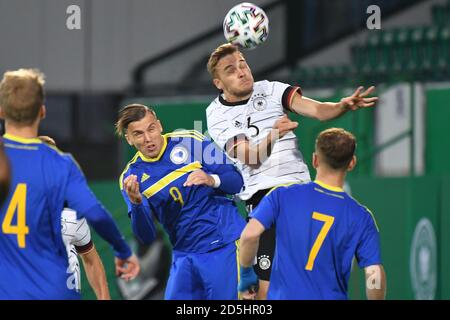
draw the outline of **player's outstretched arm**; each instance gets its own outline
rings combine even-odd
[[[90,285],[94,291],[98,300],[111,300],[110,295],[106,277],[104,268],[101,260],[94,245],[88,252],[82,253],[80,255],[83,262],[84,267],[87,278]]]
[[[368,97],[375,89],[374,85],[364,91],[364,87],[361,86],[350,96],[342,98],[340,102],[336,103],[328,102],[320,102],[303,96],[296,92],[291,103],[290,109],[294,112],[301,115],[312,118],[315,118],[322,121],[329,120],[339,117],[349,110],[353,111],[362,108],[373,107],[378,99],[378,97]]]
[[[385,272],[383,267],[380,263],[379,265],[374,265],[364,268],[365,273],[366,285],[366,295],[368,300],[384,300],[386,293],[386,277]]]

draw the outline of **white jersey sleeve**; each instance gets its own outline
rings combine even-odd
[[[88,251],[92,248],[93,244],[92,245],[90,230],[85,218],[77,219],[76,211],[68,208],[65,208],[62,213],[61,217],[62,229],[63,240],[66,246],[69,245],[74,245],[79,253],[83,253]]]
[[[291,106],[292,100],[296,92],[302,95],[302,92],[300,87],[296,86],[291,86],[291,85],[276,81],[269,82],[269,84],[273,86],[272,89],[272,96],[276,99],[277,99],[280,104],[285,112],[290,112],[292,111]]]

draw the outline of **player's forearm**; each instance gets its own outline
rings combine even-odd
[[[291,107],[292,110],[296,113],[305,116],[318,119],[318,120],[323,121],[330,120],[338,117],[344,114],[348,110],[341,103],[327,102],[321,102],[305,97],[295,98]]]
[[[227,170],[216,174],[220,177],[220,184],[219,189],[225,193],[231,195],[239,193],[241,191],[243,184],[243,179],[241,175],[234,166],[230,165],[221,165],[221,167],[225,167]]]
[[[319,104],[317,112],[318,112],[318,116],[317,118],[322,121],[330,120],[339,117],[344,114],[347,110],[347,109],[343,107],[341,103],[325,102]]]
[[[150,213],[143,204],[138,204],[140,205],[133,204],[130,215],[131,215],[132,228],[133,232],[140,241],[145,244],[151,244],[155,240],[156,236],[156,228],[154,224]]]
[[[110,295],[106,277],[103,265],[97,251],[95,247],[86,253],[81,255],[87,278],[90,285],[94,291],[98,300],[110,300]]]
[[[382,265],[375,265],[369,267],[365,269],[366,283],[366,295],[368,300],[384,300],[386,293],[386,276]]]
[[[236,171],[231,171],[223,174],[219,175],[221,182],[219,189],[225,193],[228,194],[233,195],[238,193],[241,191],[243,184],[243,179],[240,173]]]
[[[249,166],[254,168],[258,168],[270,155],[272,151],[273,146],[278,136],[275,130],[271,130],[267,136],[259,143],[255,145],[251,145],[248,141],[237,146],[238,154],[238,159],[242,162]]]
[[[114,255],[122,259],[126,259],[130,257],[132,253],[130,248],[121,234],[116,224],[110,214],[104,209],[102,205],[98,204],[92,208],[87,212],[84,215],[88,222],[102,238],[112,245],[114,251]]]
[[[249,267],[253,265],[253,263],[255,256],[256,256],[259,244],[259,237],[246,234],[244,229],[243,235],[242,233],[240,240],[239,253],[240,265],[243,267]]]

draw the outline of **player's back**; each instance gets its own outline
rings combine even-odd
[[[370,212],[350,197],[341,189],[331,187],[319,182],[313,182],[303,185],[296,185],[275,189],[271,197],[278,215],[275,219],[277,236],[276,243],[276,251],[268,296],[269,299],[347,299],[348,282],[350,274],[353,257],[356,256],[360,267],[381,263],[379,255],[378,233],[375,222]]]
[[[63,206],[63,196],[69,169],[69,160],[55,150],[35,139],[21,139],[5,134],[5,151],[11,163],[12,175],[12,181],[9,196],[0,209],[0,218],[2,229],[0,240],[0,299],[61,299],[80,298],[76,292],[68,290],[66,283],[68,276],[67,272],[68,262],[61,235],[61,213]]]

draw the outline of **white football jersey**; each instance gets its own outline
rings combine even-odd
[[[286,113],[293,94],[300,88],[279,82],[266,81],[254,82],[254,89],[251,97],[246,101],[235,103],[228,103],[220,94],[206,109],[208,130],[211,137],[222,150],[226,153],[226,145],[233,143],[244,137],[252,144],[257,144],[266,138],[276,121]],[[289,132],[274,143],[270,156],[256,169],[242,163],[236,159],[232,159],[240,170],[244,180],[244,187],[239,196],[242,200],[247,200],[258,191],[282,184],[294,182],[310,182],[310,176],[309,171],[298,148],[297,138],[293,132]]]
[[[77,251],[76,247],[82,248],[91,243],[91,236],[89,227],[85,219],[77,219],[76,211],[65,207],[61,215],[61,224],[63,241],[66,247],[68,258],[69,266],[67,271],[70,275],[66,282],[69,289],[74,289],[79,292],[81,288],[81,277]]]

